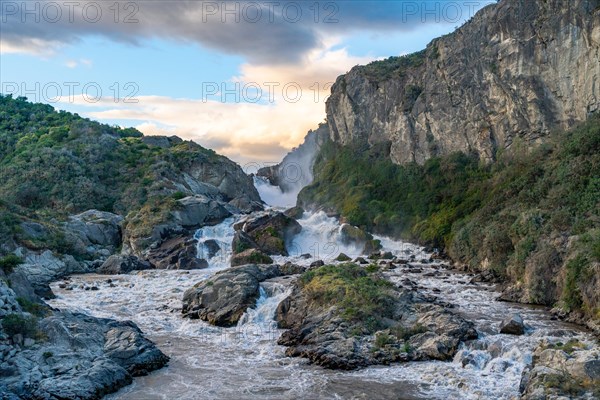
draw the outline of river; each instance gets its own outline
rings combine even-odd
[[[247,311],[236,328],[217,328],[198,320],[182,319],[180,310],[183,292],[198,282],[229,266],[235,219],[231,218],[216,226],[202,228],[196,232],[199,256],[206,256],[208,249],[204,242],[215,239],[222,249],[210,259],[208,269],[192,271],[152,270],[116,276],[87,274],[70,277],[74,290],[60,289],[57,282],[51,286],[57,297],[49,303],[54,307],[78,311],[100,317],[134,321],[159,348],[171,358],[169,366],[144,377],[136,378],[133,384],[111,395],[107,399],[151,400],[156,399],[470,399],[518,399],[520,375],[532,361],[532,351],[542,339],[565,340],[572,337],[591,343],[592,337],[578,327],[556,321],[545,309],[495,301],[498,294],[491,285],[471,282],[471,276],[440,269],[438,263],[422,265],[422,272],[399,269],[385,272],[393,282],[409,278],[422,290],[453,305],[455,310],[476,324],[479,339],[461,348],[452,362],[414,362],[348,372],[332,371],[309,365],[306,360],[285,357],[285,348],[276,344],[280,332],[272,320],[278,303],[287,296],[290,284],[286,279],[264,283],[256,307]],[[288,261],[305,265],[319,258],[330,262],[341,252],[354,256],[358,255],[357,249],[341,245],[339,238],[340,222],[321,213],[306,213],[299,222],[304,230],[288,245],[289,257],[274,257],[277,263]],[[529,327],[525,336],[498,335],[498,325],[501,319],[515,312],[520,313]],[[417,260],[430,257],[417,246],[377,236],[387,251],[406,257],[413,254]],[[258,181],[258,189],[264,199],[277,206],[287,206],[290,199],[277,197],[277,189]],[[312,258],[300,257],[308,252]]]

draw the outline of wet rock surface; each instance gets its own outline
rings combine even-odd
[[[0,319],[2,323],[0,333],[0,390],[3,399],[98,399],[131,383],[132,377],[145,375],[166,365],[169,359],[148,340],[134,323],[95,318],[81,314],[51,310],[41,305],[34,309],[39,313],[37,317],[23,311],[16,299],[13,291],[0,280]],[[5,323],[10,317],[14,322],[9,325]]]
[[[551,342],[545,341],[540,344],[534,352],[532,366],[523,375],[520,388],[523,400],[570,399],[595,399],[600,397],[600,351],[582,343],[576,340],[570,340],[565,343],[555,341]]]
[[[100,274],[115,275],[128,273],[133,271],[150,269],[154,267],[149,262],[141,260],[137,256],[111,255],[100,267],[97,272]]]
[[[239,253],[250,248],[258,249],[265,254],[270,255],[288,255],[286,244],[297,234],[302,230],[301,225],[294,219],[289,217],[282,213],[274,211],[269,211],[255,215],[239,222],[235,225],[236,235],[232,244],[234,253]]]
[[[185,270],[200,269],[208,267],[206,260],[197,258],[197,240],[190,238],[186,235],[173,237],[165,240],[159,245],[151,249],[147,253],[146,258],[156,269],[180,269]]]
[[[525,325],[522,317],[518,314],[514,314],[509,317],[503,320],[500,325],[500,333],[516,335],[521,335],[525,333]]]
[[[271,266],[250,264],[231,268],[217,273],[209,280],[201,282],[184,292],[182,312],[184,317],[204,320],[215,326],[234,326],[248,308],[254,306],[259,295],[259,283],[282,274],[276,265]]]

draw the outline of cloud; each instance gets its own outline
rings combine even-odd
[[[172,98],[163,96],[140,96],[137,103],[128,104],[120,102],[115,103],[113,98],[105,98],[96,103],[86,103],[81,96],[76,96],[76,106],[85,108],[81,114],[91,118],[107,121],[126,121],[146,134],[155,135],[177,135],[197,142],[243,164],[250,162],[278,162],[292,148],[301,143],[308,130],[316,128],[318,123],[325,119],[325,99],[331,89],[325,84],[335,80],[337,76],[346,72],[354,65],[364,63],[369,59],[350,56],[345,49],[334,49],[338,43],[331,39],[326,46],[308,53],[301,64],[293,66],[267,66],[246,64],[242,66],[240,75],[232,79],[237,82],[278,82],[281,89],[288,82],[296,82],[301,90],[301,95],[297,102],[287,102],[282,90],[274,90],[273,102],[260,103],[209,101],[198,99]]]
[[[91,67],[93,64],[92,60],[84,59],[74,60],[70,59],[72,60],[68,60],[65,62],[65,66],[71,69],[72,69],[76,68],[82,65],[87,67]]]
[[[221,2],[181,0],[130,2],[105,2],[86,0],[75,2],[60,2],[45,0],[33,2],[0,2],[0,17],[2,32],[0,52],[18,51],[40,54],[56,51],[60,46],[77,42],[87,35],[100,35],[118,41],[139,45],[146,39],[159,38],[194,43],[228,53],[242,55],[252,64],[280,64],[300,62],[310,51],[323,46],[324,40],[332,35],[359,30],[380,31],[384,30],[403,31],[414,29],[422,24],[447,22],[455,25],[467,19],[474,11],[493,0],[457,1],[453,0],[425,1],[401,0],[392,2],[384,1],[307,2],[301,1],[258,2],[252,1]]]

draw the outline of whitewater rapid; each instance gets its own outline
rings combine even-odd
[[[423,272],[415,273],[401,268],[385,272],[393,282],[409,278],[423,291],[454,305],[456,311],[474,322],[481,338],[467,346],[463,346],[452,362],[417,362],[381,367],[372,367],[357,371],[332,371],[309,365],[304,359],[285,357],[284,348],[276,344],[280,331],[273,320],[277,306],[290,292],[290,278],[263,282],[256,306],[244,315],[236,328],[216,328],[202,321],[181,318],[181,299],[184,291],[198,282],[229,266],[235,219],[231,218],[216,226],[202,228],[196,232],[199,256],[208,256],[212,247],[208,241],[214,240],[221,249],[209,259],[209,269],[193,271],[151,270],[116,276],[90,274],[74,276],[70,280],[73,290],[60,289],[58,282],[51,286],[57,297],[49,302],[54,307],[83,312],[94,316],[134,321],[144,332],[171,360],[168,367],[144,377],[136,378],[133,384],[106,398],[143,400],[162,399],[485,399],[517,399],[522,371],[532,362],[532,351],[541,340],[574,337],[587,343],[591,338],[576,327],[556,321],[543,309],[494,301],[498,294],[491,285],[470,282],[470,276],[440,269],[437,263],[421,265]],[[279,264],[288,261],[305,265],[318,258],[330,263],[341,251],[353,257],[360,255],[358,249],[341,244],[339,221],[322,213],[306,213],[299,221],[304,230],[287,245],[290,257],[274,257]],[[497,334],[499,321],[513,312],[520,312],[528,326],[528,333],[522,337]],[[421,247],[380,237],[385,250],[404,258],[414,255],[416,260],[430,257]],[[276,188],[258,187],[261,195]]]

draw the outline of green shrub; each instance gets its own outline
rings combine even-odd
[[[20,297],[19,296],[16,300],[24,311],[42,318],[47,312],[48,308],[41,304],[29,301],[30,300]]]
[[[185,198],[187,195],[184,193],[180,191],[178,191],[172,194],[172,198],[175,200],[179,200]]]
[[[302,289],[308,296],[311,301],[320,305],[337,306],[342,317],[348,321],[360,324],[365,333],[371,333],[386,326],[384,320],[392,316],[394,302],[391,291],[395,285],[375,274],[368,272],[363,268],[354,264],[342,264],[338,265],[327,265],[304,273],[300,279]]]
[[[9,274],[13,272],[15,268],[23,263],[23,260],[19,257],[13,254],[10,254],[0,259],[0,267],[4,272],[5,274]]]
[[[33,316],[26,316],[19,314],[9,314],[2,319],[2,326],[4,330],[9,337],[19,334],[23,335],[23,337],[33,338],[38,335],[38,320]]]

